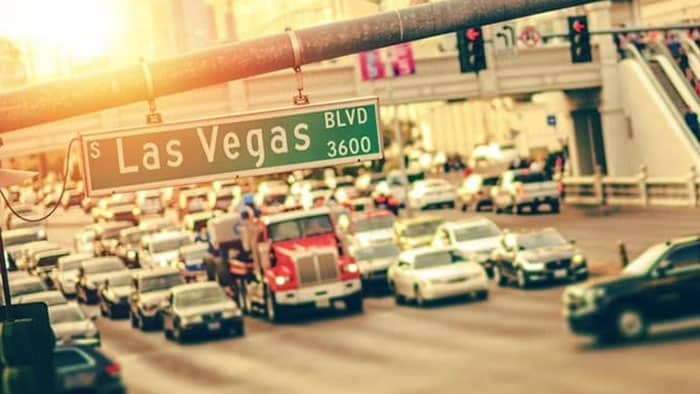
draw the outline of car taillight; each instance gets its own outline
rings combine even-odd
[[[108,376],[112,377],[116,377],[120,374],[121,368],[119,364],[115,363],[107,365],[104,369],[104,371]]]
[[[564,189],[564,185],[562,181],[558,182],[557,187],[558,191],[560,194],[563,193]]]
[[[395,206],[399,205],[399,203],[397,199],[393,197],[390,197],[387,202],[387,204],[391,206]]]
[[[386,197],[382,195],[378,196],[377,196],[375,200],[376,200],[377,203],[381,203],[380,204],[385,202],[386,201]]]
[[[523,185],[521,184],[522,185],[518,185],[517,190],[517,194],[519,197],[523,197],[525,194],[525,190]]]

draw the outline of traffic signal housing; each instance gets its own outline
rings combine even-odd
[[[588,27],[587,16],[574,16],[568,18],[569,35],[572,63],[588,63],[592,61],[592,53],[590,39],[590,33]]]
[[[457,41],[459,53],[460,69],[462,73],[467,73],[478,72],[481,70],[486,69],[486,61],[483,35],[481,27],[468,27],[470,28],[459,30],[457,32]]]

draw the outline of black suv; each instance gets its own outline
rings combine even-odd
[[[601,341],[618,340],[638,340],[647,336],[649,324],[700,315],[700,237],[683,238],[652,246],[627,266],[618,277],[604,278],[568,288],[564,293],[565,315],[572,331],[577,334],[597,336]]]

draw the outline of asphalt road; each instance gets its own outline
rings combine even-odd
[[[588,338],[576,337],[570,334],[561,315],[561,286],[524,290],[492,286],[490,299],[482,303],[459,300],[421,309],[409,306],[396,306],[391,297],[375,296],[367,298],[364,314],[351,316],[330,312],[276,326],[256,318],[246,318],[247,333],[244,338],[210,340],[180,345],[165,340],[161,332],[144,333],[131,329],[128,321],[99,320],[98,325],[103,335],[103,349],[122,365],[123,377],[131,393],[349,393],[480,393],[655,394],[665,392],[677,394],[697,394],[700,390],[700,320],[654,328],[651,338],[642,344],[601,347]],[[700,210],[627,210],[583,211],[565,208],[561,215],[487,215],[505,228],[556,227],[568,238],[573,239],[588,256],[595,274],[611,273],[619,270],[616,241],[624,240],[632,257],[653,243],[675,236],[700,232]],[[48,225],[49,238],[70,245],[73,231],[90,221],[78,213],[58,213]],[[454,211],[435,211],[449,219],[466,216]]]

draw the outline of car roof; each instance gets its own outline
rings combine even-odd
[[[481,216],[477,216],[475,217],[471,217],[467,219],[463,219],[458,221],[451,221],[445,222],[442,226],[447,229],[452,230],[468,227],[471,227],[486,224],[496,224],[488,218]]]
[[[129,221],[114,221],[110,222],[106,222],[100,223],[95,227],[95,231],[97,232],[110,230],[120,228],[125,228],[132,227],[133,223]]]
[[[65,256],[59,258],[59,263],[71,262],[89,260],[87,259],[91,259],[94,257],[92,254],[84,253],[80,253],[76,254],[72,254]]]
[[[67,301],[61,292],[56,290],[50,290],[18,296],[16,298],[20,299],[22,304],[23,303],[36,302],[40,301],[44,299],[52,298],[56,298],[60,297],[62,299]],[[53,304],[56,305],[62,305],[60,304]]]
[[[108,261],[116,261],[121,262],[121,261],[118,257],[114,256],[103,256],[101,257],[96,257],[87,260],[81,261],[81,266],[88,265],[97,264]]]
[[[330,210],[326,207],[320,207],[307,210],[297,210],[264,216],[262,220],[265,225],[282,222],[295,219],[314,216],[323,215],[325,214],[330,215]]]
[[[185,252],[196,251],[204,249],[204,250],[208,249],[209,245],[207,243],[201,242],[196,242],[191,244],[185,245],[179,248],[180,251]]]
[[[134,276],[139,279],[149,278],[170,275],[179,275],[179,271],[175,268],[171,267],[158,267],[151,269],[142,269],[137,272]]]
[[[419,256],[430,253],[450,251],[456,251],[455,247],[445,246],[440,247],[434,246],[424,246],[426,247],[421,247],[404,251],[400,255],[400,259],[410,261],[414,261],[417,256]]]
[[[120,236],[124,236],[136,233],[141,233],[146,231],[147,230],[143,228],[138,226],[134,226],[126,228],[120,230],[119,233]]]
[[[8,230],[3,230],[3,235],[2,233],[3,238],[9,238],[22,235],[29,234],[33,234],[43,230],[45,231],[44,225],[34,225],[36,226],[28,227],[16,228]]]
[[[60,249],[56,249],[41,251],[39,252],[34,255],[35,258],[38,259],[49,256],[62,255],[66,255],[66,256],[70,254],[70,250],[69,250],[65,248],[58,248]]]
[[[524,236],[531,235],[540,234],[548,232],[555,232],[560,233],[556,228],[552,227],[547,227],[543,228],[523,229],[519,229],[515,231],[511,231],[508,233],[509,235],[520,236]]]
[[[391,212],[384,209],[376,209],[374,210],[358,212],[352,212],[351,216],[353,220],[359,220],[369,218],[393,216],[395,215]]]
[[[443,219],[437,216],[426,215],[412,218],[404,218],[397,220],[396,224],[400,226],[407,226],[415,224],[430,222],[437,221],[444,221]]]
[[[81,311],[83,310],[76,304],[74,303],[67,303],[65,304],[59,304],[53,305],[49,307],[49,311],[54,310],[60,310],[77,309]]]
[[[161,241],[181,238],[186,237],[190,237],[190,233],[182,230],[175,230],[171,231],[166,231],[164,232],[151,234],[145,237],[144,238],[149,242],[157,242]]]
[[[206,282],[199,282],[189,283],[178,285],[171,288],[172,292],[176,294],[182,292],[196,289],[219,288],[221,287],[215,282],[208,281]]]

